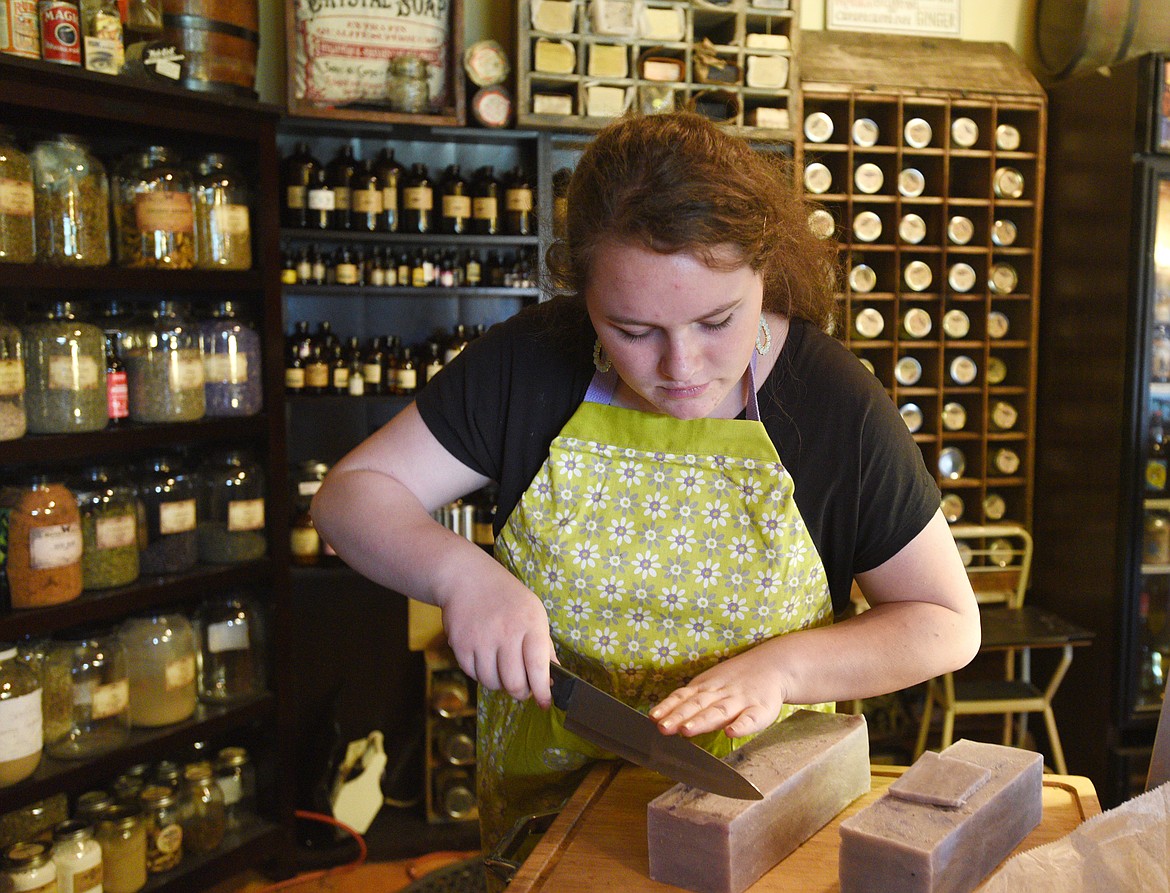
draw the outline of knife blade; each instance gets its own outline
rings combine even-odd
[[[763,795],[756,786],[728,764],[686,738],[662,734],[652,719],[604,692],[556,663],[550,665],[553,703],[566,713],[565,728],[587,740],[636,764],[654,770],[675,780],[723,796],[739,799],[762,800]]]

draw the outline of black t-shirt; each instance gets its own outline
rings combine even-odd
[[[921,531],[939,507],[940,493],[894,404],[879,383],[842,344],[803,320],[793,320],[779,358],[758,391],[761,419],[783,463],[794,479],[796,503],[825,566],[835,611],[847,607],[853,575],[877,567],[897,553]],[[593,331],[585,313],[556,299],[529,307],[476,339],[417,395],[417,406],[428,429],[455,458],[498,483],[497,534],[548,456],[549,446],[583,399],[594,370],[592,362]]]

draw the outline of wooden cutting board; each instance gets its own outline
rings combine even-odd
[[[648,873],[646,805],[674,783],[657,773],[625,763],[604,763],[592,770],[520,868],[508,889],[510,893],[652,893],[679,889],[650,879]],[[825,893],[838,890],[839,823],[878,798],[892,781],[905,771],[904,767],[873,766],[871,791],[857,800],[750,888],[751,893]],[[1101,810],[1093,785],[1086,777],[1045,775],[1043,783],[1043,820],[1019,847],[1017,852],[1059,839]]]

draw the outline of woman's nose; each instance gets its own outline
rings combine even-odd
[[[666,340],[660,362],[660,370],[663,376],[674,382],[684,383],[688,381],[694,366],[694,347],[686,336],[670,336]]]

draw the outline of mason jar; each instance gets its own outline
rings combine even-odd
[[[114,805],[104,812],[97,822],[96,837],[102,849],[103,861],[103,888],[106,893],[136,893],[144,887],[147,881],[146,860],[146,838],[141,809],[138,805]]]
[[[223,841],[227,824],[227,814],[224,794],[215,780],[214,769],[209,762],[201,761],[187,765],[183,772],[183,788],[180,803],[180,821],[182,825],[184,842],[189,851],[195,853],[210,853],[217,849]]]
[[[200,488],[198,537],[200,561],[213,564],[229,564],[262,558],[267,549],[265,525],[265,482],[262,470],[247,450],[231,449],[211,454],[199,468]]]
[[[84,470],[71,487],[77,499],[83,539],[82,566],[83,590],[102,589],[125,585],[139,577],[139,555],[137,539],[137,506],[134,490],[116,476],[112,469],[104,466],[93,466]]]
[[[392,111],[415,114],[425,113],[429,107],[428,63],[419,56],[401,55],[390,60],[387,88],[387,101]]]
[[[23,343],[19,328],[0,318],[0,441],[15,440],[25,435],[27,428],[27,420],[25,404],[25,376]]]
[[[189,570],[198,562],[197,525],[198,480],[194,472],[186,471],[178,461],[167,456],[156,456],[147,460],[138,472],[137,496],[140,510],[139,527],[140,569],[143,574],[175,574]]]
[[[180,818],[179,795],[168,787],[161,785],[151,785],[144,788],[140,794],[146,842],[146,869],[149,874],[160,874],[177,867],[182,860],[185,840]]]
[[[159,727],[179,722],[191,716],[196,706],[195,674],[196,658],[194,635],[190,622],[180,612],[141,614],[127,619],[120,626],[119,635],[129,659],[130,713],[132,724],[137,727]]]
[[[53,830],[52,858],[56,865],[58,877],[58,893],[93,893],[102,889],[102,853],[100,844],[94,839],[94,828],[86,821],[68,820],[57,825]]]
[[[84,759],[116,749],[127,741],[130,726],[128,662],[127,654],[117,635],[109,628],[68,630],[58,634],[49,645],[44,662],[44,728],[46,752],[57,759]]]
[[[260,337],[253,327],[241,317],[237,303],[229,300],[218,301],[198,324],[204,363],[204,390],[207,417],[235,417],[255,415],[261,411],[263,402],[261,344]]]
[[[35,196],[34,177],[30,158],[18,147],[11,129],[0,126],[0,262],[17,263],[31,263],[35,260],[36,248],[34,232]]]
[[[25,404],[28,432],[36,434],[51,434],[96,431],[105,428],[108,422],[106,383],[105,338],[101,328],[79,319],[71,302],[59,301],[51,304],[40,316],[25,323],[21,329],[25,364]]]
[[[204,417],[206,409],[202,347],[196,323],[176,301],[161,300],[144,317],[129,325],[123,340],[123,357],[127,367],[129,398],[129,416],[131,421],[152,423],[194,421]]]
[[[168,147],[155,145],[123,158],[116,170],[115,181],[114,215],[117,233],[117,258],[119,266],[176,269],[189,269],[195,265],[195,231],[192,176],[180,163],[177,154]]]
[[[227,593],[208,598],[194,611],[193,620],[197,644],[197,690],[200,701],[215,704],[230,703],[255,696],[264,690],[266,677],[265,668],[264,628],[257,603],[242,594]]]
[[[45,843],[30,841],[15,843],[6,850],[4,863],[5,873],[12,883],[11,889],[16,893],[54,893],[57,889],[57,870],[49,848]]]
[[[206,269],[249,270],[252,265],[250,203],[246,182],[230,157],[222,153],[209,153],[196,160],[193,189],[195,234],[195,266]]]
[[[38,674],[19,658],[16,644],[9,642],[0,643],[0,728],[6,733],[0,740],[0,788],[11,786],[31,776],[40,764],[43,742],[42,699],[42,684]]]
[[[223,793],[227,814],[227,823],[229,828],[235,828],[244,824],[255,809],[256,789],[255,769],[245,748],[237,746],[228,746],[218,752],[215,764],[216,781]]]
[[[109,222],[110,192],[105,167],[77,136],[62,135],[36,143],[31,153],[35,185],[35,228],[38,260],[46,264],[76,266],[103,266],[110,263],[111,255]]]

